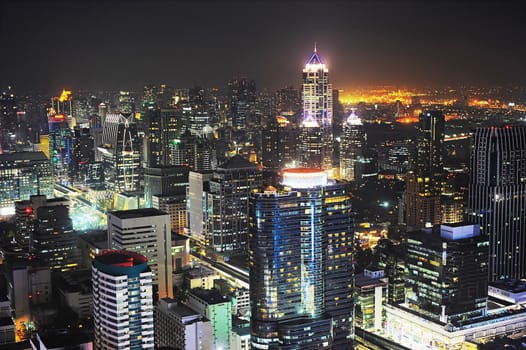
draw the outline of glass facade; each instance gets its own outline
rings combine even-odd
[[[348,349],[352,343],[352,332],[353,231],[350,207],[350,199],[343,184],[331,183],[326,186],[318,186],[304,189],[268,188],[251,194],[249,227],[251,316],[252,348],[274,348],[287,349],[286,344],[311,348]],[[327,332],[321,332],[315,338],[311,327],[322,327],[328,319]],[[299,327],[303,330],[301,334],[297,334]]]

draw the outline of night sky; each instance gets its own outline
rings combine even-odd
[[[333,1],[306,2],[296,1],[237,2],[227,1],[40,1],[0,1],[0,88],[12,84],[17,90],[38,89],[57,91],[62,88],[79,89],[138,89],[145,84],[165,83],[177,87],[188,87],[198,84],[208,87],[223,86],[234,76],[247,76],[255,79],[258,87],[272,89],[291,84],[298,86],[301,80],[301,70],[309,56],[316,40],[321,58],[329,65],[331,80],[336,88],[349,88],[388,84],[403,87],[445,86],[451,84],[466,84],[488,86],[499,84],[526,84],[526,27],[525,12],[520,1],[360,1],[341,2]]]

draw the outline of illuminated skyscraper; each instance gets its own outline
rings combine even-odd
[[[92,269],[93,317],[96,349],[102,350],[125,349],[154,349],[154,341],[153,302],[152,295],[152,273],[147,263],[147,258],[139,254],[124,250],[122,251],[105,251],[94,259]]]
[[[262,174],[257,165],[252,163],[237,154],[215,170],[212,178],[209,183],[208,202],[209,226],[208,230],[209,234],[209,245],[214,251],[223,252],[246,252],[248,243],[248,200],[250,192],[254,189],[259,188],[262,184]]]
[[[0,96],[0,149],[7,150],[12,147],[15,140],[15,132],[17,124],[17,111],[18,109],[15,96],[11,90],[10,86],[7,92],[3,92]]]
[[[429,227],[441,223],[440,204],[441,189],[444,175],[443,163],[444,143],[444,132],[445,122],[444,115],[439,111],[428,111],[420,114],[419,121],[419,135],[417,141],[415,166],[413,171],[407,174],[406,181],[406,223],[411,230],[417,230],[425,227]]]
[[[520,279],[526,277],[526,133],[526,127],[519,126],[477,128],[474,134],[471,162],[467,217],[470,222],[480,224],[482,233],[489,236],[490,247],[489,266],[489,282],[502,278],[513,278]]]
[[[357,163],[363,156],[363,149],[365,141],[365,134],[362,123],[358,116],[352,112],[344,123],[340,146],[340,175],[342,179],[349,181],[355,181],[360,180],[361,175]]]
[[[141,173],[140,160],[140,144],[137,132],[137,127],[133,115],[129,114],[108,114],[104,123],[103,136],[103,145],[98,148],[103,157],[105,183],[107,188],[116,192],[121,192],[126,191],[130,192],[138,190]]]
[[[288,169],[283,171],[283,187],[279,189],[269,187],[258,192],[251,192],[250,199],[249,249],[251,320],[252,349],[351,349],[353,344],[353,305],[352,296],[353,274],[353,230],[349,195],[344,184],[328,181],[325,172],[317,169]]]
[[[333,145],[332,120],[333,114],[332,86],[329,82],[328,69],[322,62],[315,46],[314,51],[303,70],[303,89],[302,93],[303,105],[303,120],[300,127],[310,129],[301,132],[301,144],[308,144],[302,149],[301,156],[302,166],[313,167],[320,167],[324,170],[328,170],[332,168]],[[318,165],[320,159],[322,164]]]
[[[407,250],[406,265],[407,270],[406,283],[408,294],[406,299],[412,310],[425,315],[433,320],[449,324],[453,321],[464,320],[485,315],[487,304],[488,279],[487,275],[488,237],[480,234],[480,229],[479,225],[454,224],[452,225],[437,225],[432,228],[408,232],[406,239]]]

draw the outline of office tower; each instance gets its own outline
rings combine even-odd
[[[303,106],[303,120],[301,124],[302,132],[300,139],[301,143],[306,145],[301,154],[302,158],[303,166],[310,167],[320,167],[324,170],[332,170],[333,146],[332,121],[333,113],[332,86],[329,82],[328,68],[322,63],[315,46],[314,51],[303,70],[303,88],[302,92]],[[321,158],[321,166],[319,163]]]
[[[152,208],[146,208],[144,209],[138,209],[122,211],[116,211],[108,213],[108,246],[114,249],[123,249],[135,252],[143,255],[148,259],[148,263],[151,267],[153,283],[158,289],[158,298],[173,297],[172,278],[171,247],[171,239],[170,218],[168,214]]]
[[[357,327],[371,332],[382,331],[385,320],[385,313],[382,306],[387,302],[387,294],[388,285],[387,278],[384,278],[384,273],[383,268],[378,276],[374,273],[378,271],[372,271],[366,268],[363,274],[356,275],[354,284],[355,288],[355,299],[356,303],[355,314],[355,322]]]
[[[188,294],[188,299],[186,303],[189,307],[198,312],[210,321],[212,332],[212,341],[213,339],[212,349],[223,349],[225,350],[229,348],[232,325],[231,300],[225,296],[221,295],[217,289],[211,289],[207,290],[199,288],[194,288]]]
[[[518,279],[526,277],[526,248],[525,244],[526,206],[526,128],[521,126],[494,127],[479,128],[474,132],[471,162],[467,217],[469,222],[481,224],[482,234],[489,236],[490,245],[489,270],[489,280],[492,281],[503,278],[514,278]]]
[[[140,149],[141,147],[137,132],[137,127],[133,115],[129,114],[107,114],[103,131],[103,142],[102,146],[98,148],[102,155],[104,167],[104,178],[107,189],[116,192],[132,192],[139,190],[139,185],[141,173],[140,160]]]
[[[69,216],[69,208],[65,205],[40,206],[36,211],[36,217],[34,233],[31,236],[31,247],[36,256],[49,265],[52,271],[60,271],[62,272],[75,269],[79,267],[81,260],[81,254],[78,248],[78,235],[73,229],[72,219]]]
[[[152,286],[152,273],[149,267],[145,256],[129,251],[122,251],[108,250],[94,258],[92,266],[93,314],[95,340],[95,348],[101,350],[126,349],[154,349],[154,332]]]
[[[120,91],[118,95],[118,112],[122,114],[129,114],[133,115],[135,112],[135,100],[134,98],[129,91]]]
[[[144,139],[145,143],[145,157],[144,161],[146,165],[150,167],[165,166],[172,164],[171,161],[170,145],[178,138],[180,128],[178,118],[175,111],[170,109],[148,108],[144,113],[144,117],[143,117],[146,128],[146,134]]]
[[[228,82],[228,92],[230,115],[231,126],[238,129],[245,129],[247,125],[247,120],[250,119],[255,107],[256,95],[256,85],[254,81],[246,78],[234,78]]]
[[[426,227],[430,227],[440,223],[441,218],[440,211],[440,198],[444,172],[443,166],[444,140],[444,126],[445,122],[444,115],[439,111],[427,111],[420,114],[419,119],[419,134],[417,139],[415,163],[413,171],[407,174],[406,181],[406,224],[410,230],[417,230]]]
[[[283,116],[278,116],[274,118],[271,118],[262,133],[262,159],[263,167],[269,169],[281,169],[294,166],[297,161],[299,129],[294,124],[290,122],[288,118]]]
[[[212,171],[205,173],[190,171],[189,176],[189,181],[187,201],[188,226],[190,237],[202,246],[208,246],[208,241],[207,226],[208,221],[207,198],[207,194],[209,187],[209,182],[213,175]]]
[[[30,248],[31,239],[34,235],[35,231],[35,226],[37,218],[37,212],[39,207],[46,206],[64,205],[65,206],[69,205],[69,200],[63,197],[49,199],[44,195],[31,195],[29,199],[15,202],[15,223],[16,225],[15,240],[20,248],[21,247],[25,252],[29,252]],[[32,246],[30,250],[33,250]]]
[[[73,133],[68,124],[64,114],[56,114],[48,116],[49,134],[49,150],[53,173],[55,180],[63,184],[69,184],[69,172],[73,149],[72,141]]]
[[[340,145],[340,176],[343,180],[352,181],[361,181],[361,174],[359,164],[358,164],[363,156],[363,148],[365,145],[366,134],[363,128],[363,124],[358,116],[353,111],[343,125],[343,130]]]
[[[416,150],[416,171],[420,173],[433,174],[440,174],[443,172],[444,144],[444,139],[445,135],[444,131],[445,125],[445,119],[443,113],[439,111],[427,111],[420,114],[419,119],[419,133]]]
[[[274,114],[277,115],[294,116],[301,111],[301,101],[300,94],[298,90],[292,86],[288,86],[288,87],[277,90],[274,95]]]
[[[213,177],[209,183],[208,203],[209,223],[208,234],[209,232],[209,247],[218,252],[246,252],[248,248],[248,198],[251,191],[262,185],[262,173],[257,166],[237,154],[215,170]]]
[[[13,135],[15,135],[15,131],[18,123],[17,120],[17,113],[18,107],[16,102],[16,98],[10,87],[8,87],[8,91],[3,91],[0,97],[0,150],[8,151],[14,146],[11,140]]]
[[[249,251],[252,347],[262,349],[274,348],[337,349],[350,349],[353,345],[353,302],[352,297],[353,273],[353,230],[349,195],[344,184],[326,180],[327,176],[322,170],[297,168],[283,170],[283,188],[269,187],[258,192],[252,192],[250,196]]]
[[[180,305],[174,300],[167,298],[162,298],[155,308],[155,343],[157,347],[169,347],[177,349],[194,350],[202,350],[213,349],[212,345],[213,341],[211,325],[210,321],[198,312],[184,305]]]
[[[217,160],[215,146],[211,139],[208,137],[192,134],[188,129],[179,138],[172,140],[170,147],[170,165],[184,165],[195,171],[206,171],[214,169],[217,165]]]
[[[54,185],[50,161],[43,152],[20,152],[9,154],[0,154],[0,215],[5,215],[14,214],[15,201],[20,200],[28,200],[31,195],[41,194],[49,197],[53,197]]]
[[[86,128],[81,128],[77,126],[73,129],[72,150],[72,154],[70,166],[70,176],[73,181],[83,181],[87,174],[89,164],[95,163],[95,157],[94,138],[90,133],[90,129]]]
[[[450,225],[437,225],[432,228],[407,233],[406,241],[407,247],[406,266],[407,270],[406,285],[410,292],[406,297],[407,302],[412,309],[432,319],[445,323],[482,316],[486,315],[488,283],[488,236],[480,234],[480,229],[479,225],[454,224]]]
[[[165,166],[163,167],[149,167],[144,169],[144,189],[145,207],[152,207],[152,197],[155,196],[161,197],[181,195],[186,193],[186,188],[188,181],[189,168],[185,166]]]

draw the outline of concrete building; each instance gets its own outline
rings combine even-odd
[[[229,348],[232,325],[231,304],[231,300],[223,296],[216,289],[206,290],[198,288],[189,291],[187,305],[201,314],[210,320],[212,330],[213,342],[213,349],[216,350]]]
[[[169,215],[156,209],[149,208],[124,211],[116,211],[108,213],[108,244],[112,249],[127,250],[144,255],[148,259],[148,263],[151,268],[153,283],[158,289],[158,298],[173,297],[172,268],[170,219]]]
[[[173,299],[163,298],[159,302],[155,309],[155,343],[158,348],[163,347],[171,347],[176,349],[195,350],[214,350],[211,323],[210,321],[198,312],[184,305],[179,305]]]
[[[93,313],[95,340],[95,347],[99,350],[130,349],[154,349],[154,341],[153,302],[152,295],[152,272],[148,266],[146,257],[137,253],[121,250],[123,251],[107,251],[97,256],[93,262],[92,271],[93,297]]]

